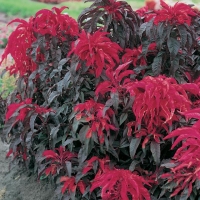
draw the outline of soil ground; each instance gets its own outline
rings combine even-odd
[[[10,171],[9,168],[9,164],[11,160],[11,158],[5,159],[7,151],[8,153],[9,145],[4,143],[3,143],[0,138],[0,200],[57,200],[57,199],[54,195],[54,189],[53,185],[45,181],[39,182],[37,181],[37,177],[33,175],[31,175],[24,169],[22,169],[17,166],[13,167]],[[12,19],[8,17],[1,13],[0,14],[0,22],[6,23],[4,24],[6,25]],[[5,49],[0,49],[0,59],[4,50]]]
[[[9,146],[1,141],[0,142],[0,200],[53,200],[57,199],[54,195],[54,189],[52,184],[48,183],[45,181],[39,182],[37,181],[37,177],[33,175],[29,176],[28,172],[24,169],[20,169],[17,165],[9,171],[9,164],[12,158],[6,159],[5,160],[5,156],[8,150]]]

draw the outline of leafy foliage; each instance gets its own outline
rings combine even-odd
[[[182,114],[187,118],[191,118],[198,119],[191,127],[187,127],[179,128],[170,133],[165,139],[169,139],[172,138],[177,137],[173,144],[171,148],[175,148],[181,141],[182,145],[177,148],[175,155],[174,153],[173,160],[174,166],[170,167],[170,172],[166,173],[167,174],[162,174],[162,178],[166,178],[168,182],[168,183],[173,182],[175,182],[174,189],[175,189],[171,196],[173,196],[177,195],[180,191],[185,192],[188,197],[190,196],[192,192],[196,192],[199,188],[198,184],[199,178],[199,137],[200,123],[199,119],[200,119],[199,113],[200,109],[198,108],[185,112]],[[193,183],[194,185],[194,190],[193,187]],[[173,180],[172,178],[173,175]]]
[[[127,200],[131,198],[132,199],[141,199],[150,200],[150,196],[147,189],[143,187],[144,182],[145,184],[145,180],[141,177],[132,173],[128,170],[118,169],[114,169],[110,170],[106,170],[105,173],[104,173],[100,175],[96,175],[92,184],[92,186],[89,191],[93,191],[96,188],[101,187],[102,189],[101,196],[103,200],[110,199],[114,200],[115,199],[123,199]]]
[[[61,199],[128,199],[175,199],[194,199],[198,197],[199,191],[199,157],[200,81],[199,77],[200,49],[200,12],[187,5],[180,2],[171,7],[161,0],[161,9],[155,10],[147,6],[134,12],[127,2],[111,0],[92,0],[92,5],[81,13],[77,22],[66,14],[62,14],[65,7],[39,11],[28,22],[18,19],[13,22],[19,22],[16,29],[11,35],[1,62],[3,62],[10,53],[16,63],[6,68],[11,74],[18,74],[17,87],[12,94],[8,103],[2,137],[3,141],[10,141],[10,150],[6,156],[13,155],[13,160],[25,165],[28,169],[38,173],[40,179],[49,178],[55,181],[60,189]]]
[[[164,128],[168,134],[170,128],[179,118],[175,112],[179,111],[183,112],[189,110],[191,107],[191,103],[186,92],[181,84],[177,84],[174,78],[168,78],[164,76],[153,77],[147,76],[142,79],[142,80],[127,84],[126,87],[131,96],[135,97],[132,109],[136,117],[135,122],[135,131],[136,137],[146,136],[145,143],[143,143],[143,148],[150,138],[151,134],[154,140],[158,143],[160,143],[160,138],[164,138],[162,134]]]
[[[70,168],[71,164],[72,163],[68,161],[72,161],[73,158],[77,158],[77,155],[68,151],[65,151],[65,148],[62,146],[61,146],[58,148],[55,149],[59,152],[57,153],[53,152],[55,151],[49,150],[45,150],[42,155],[44,157],[48,160],[50,160],[50,166],[45,169],[45,174],[47,175],[51,174],[53,175],[57,173],[59,174],[59,171],[62,169],[67,171],[70,177],[71,173],[71,170],[73,169]],[[69,166],[70,167],[66,168],[66,162],[68,167]]]
[[[107,37],[105,36],[109,33],[103,32],[100,30],[96,31],[93,35],[91,35],[83,30],[78,37],[80,38],[74,42],[74,46],[71,53],[75,53],[81,60],[86,61],[86,66],[94,68],[91,71],[92,74],[95,73],[96,77],[99,77],[102,72],[103,68],[112,68],[117,64],[115,63],[119,63],[118,51],[122,50],[119,45],[113,42]]]

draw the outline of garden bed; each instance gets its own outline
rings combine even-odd
[[[27,171],[23,169],[6,174],[2,173],[6,182],[6,175],[12,176],[9,182],[19,184],[14,195],[20,199],[27,198],[23,192],[25,186],[29,187],[33,183],[27,184],[30,180],[40,180],[41,190],[48,188],[53,189],[47,181],[51,180],[56,186],[56,192],[62,200],[117,200],[128,200],[132,199],[151,200],[161,199],[184,200],[193,200],[199,197],[200,187],[200,140],[200,18],[199,10],[183,3],[176,3],[173,7],[160,0],[160,8],[156,10],[147,6],[135,11],[131,7],[127,2],[111,0],[95,0],[90,7],[80,14],[77,21],[64,13],[65,7],[39,10],[35,16],[26,21],[17,19],[18,27],[11,35],[1,62],[6,61],[8,56],[12,55],[14,62],[6,68],[10,74],[14,74],[18,77],[17,86],[6,106],[5,102],[2,98],[0,102],[1,107],[2,141],[11,141],[6,157],[12,156],[12,161],[26,167]],[[37,187],[31,186],[36,188],[31,198],[37,199]],[[12,188],[11,184],[1,190],[9,194],[8,188]],[[48,191],[45,195],[52,195]],[[37,176],[29,176],[35,173]]]
[[[54,189],[52,184],[46,181],[42,181],[42,183],[37,182],[37,177],[32,175],[24,169],[17,167],[19,166],[14,166],[9,172],[9,164],[12,158],[6,159],[5,160],[5,156],[8,151],[9,145],[8,145],[4,143],[0,140],[0,192],[0,200],[52,200],[56,200],[56,198],[54,195]]]

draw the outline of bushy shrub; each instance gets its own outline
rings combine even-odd
[[[127,2],[111,0],[95,0],[92,5],[81,13],[77,22],[69,16],[61,13],[66,7],[38,11],[28,22],[20,19],[13,21],[19,23],[18,27],[11,35],[3,56],[3,61],[10,54],[16,62],[7,68],[10,74],[19,74],[16,90],[11,96],[5,119],[3,134],[3,140],[11,140],[10,149],[7,155],[13,154],[14,160],[25,164],[27,168],[34,168],[40,178],[51,178],[59,184],[61,195],[67,199],[102,199],[106,200],[153,199],[194,199],[199,197],[200,181],[199,164],[200,120],[200,13],[187,5],[180,2],[171,7],[161,0],[161,8],[157,10],[148,10],[146,6],[134,12]]]

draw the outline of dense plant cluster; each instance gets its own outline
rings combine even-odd
[[[134,11],[127,2],[111,0],[93,0],[92,5],[81,13],[77,22],[66,14],[61,14],[66,7],[38,11],[35,16],[26,21],[18,19],[13,21],[19,23],[15,31],[11,34],[8,44],[2,57],[2,62],[10,54],[16,62],[6,68],[12,74],[18,74],[17,88],[11,95],[7,109],[2,139],[12,141],[7,156],[13,154],[13,160],[37,172],[40,179],[51,178],[56,181],[60,188],[60,194],[64,199],[143,200],[157,199],[192,200],[199,197],[200,187],[200,172],[199,168],[200,152],[200,55],[200,13],[188,5],[180,3],[170,6],[161,0],[161,8],[157,10],[150,10],[146,7]]]

